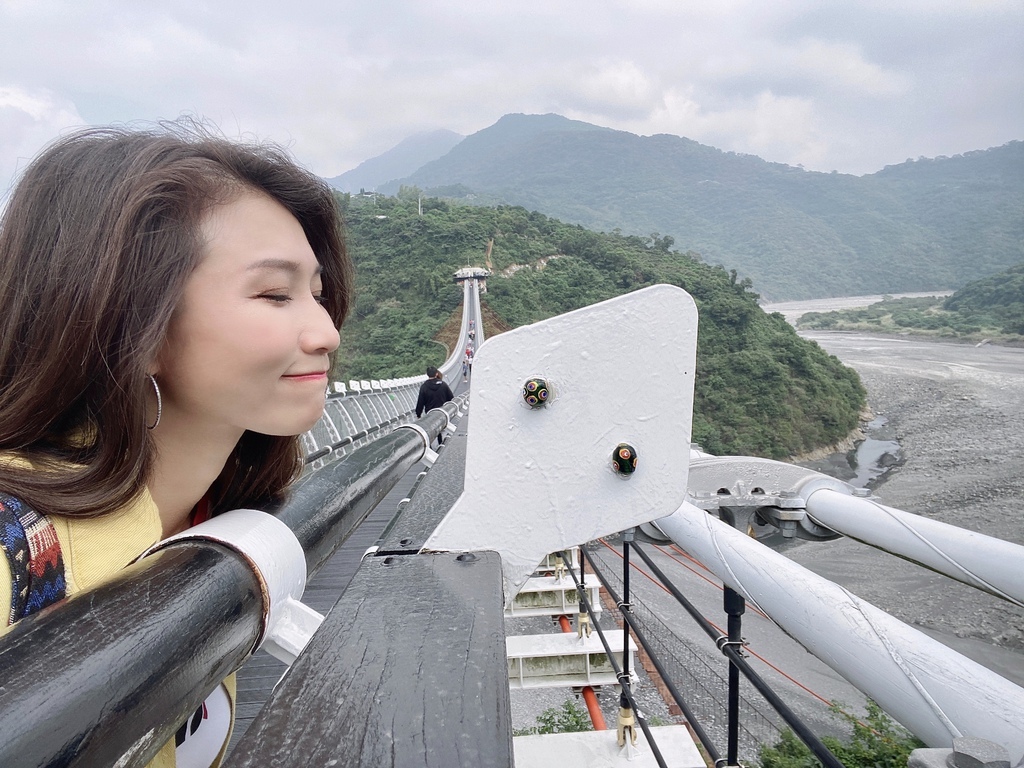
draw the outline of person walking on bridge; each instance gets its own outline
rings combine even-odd
[[[421,385],[416,406],[416,417],[420,418],[424,413],[436,408],[454,399],[454,395],[448,385],[444,381],[442,372],[430,365],[426,370],[427,379]],[[440,433],[437,438],[439,448],[443,443],[443,439]]]

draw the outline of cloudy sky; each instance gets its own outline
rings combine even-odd
[[[300,162],[323,176],[336,176],[421,130],[445,128],[469,135],[511,112],[554,113],[640,134],[671,133],[717,147],[813,169],[863,174],[912,157],[950,155],[1024,139],[1024,0],[579,0],[158,0],[0,0],[0,198],[16,174],[43,145],[73,126],[158,120],[188,113],[212,120],[225,133],[270,139],[288,146]]]

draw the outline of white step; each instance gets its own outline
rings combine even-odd
[[[625,748],[618,747],[616,729],[543,735],[519,736],[513,738],[514,760],[516,768],[611,768],[652,768],[658,765],[642,731],[637,725],[638,742],[628,758],[625,753]],[[651,727],[652,736],[669,768],[705,768],[706,765],[686,727],[681,725]]]
[[[510,687],[514,689],[548,687],[580,687],[618,684],[615,673],[596,631],[588,638],[580,638],[574,633],[514,636],[506,637],[506,643]],[[622,663],[623,634],[620,629],[605,634],[612,652],[621,669]],[[634,668],[636,646],[631,637],[629,643],[631,676]]]
[[[530,577],[505,611],[506,617],[553,616],[564,615],[575,615],[579,613],[579,603],[577,591],[572,578],[567,575],[557,579],[553,576]],[[602,611],[599,596],[599,586],[593,578],[593,584],[586,584],[587,598],[595,614]]]

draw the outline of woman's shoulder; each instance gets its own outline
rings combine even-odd
[[[59,545],[64,567],[68,595],[93,588],[113,575],[135,560],[141,553],[161,538],[162,528],[158,510],[148,490],[144,489],[130,504],[104,515],[86,518],[57,515],[44,515],[45,523],[51,525]],[[11,603],[12,574],[7,557],[0,557],[0,617],[9,615]]]
[[[58,516],[52,518],[63,552],[69,579],[69,592],[91,589],[128,565],[162,537],[162,528],[158,510],[148,490],[144,489],[132,502],[122,508],[100,516],[87,518]]]

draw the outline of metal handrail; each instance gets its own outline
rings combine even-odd
[[[112,581],[20,621],[0,639],[0,666],[5,672],[0,694],[0,766],[44,766],[145,765],[222,679],[249,657],[261,635],[265,610],[263,588],[244,556],[215,542],[177,542],[127,568]],[[305,551],[308,575],[312,575],[397,482],[423,456],[428,446],[419,430],[400,429],[301,480],[275,515],[292,529]],[[465,395],[417,421],[429,440],[438,435],[465,400]]]

